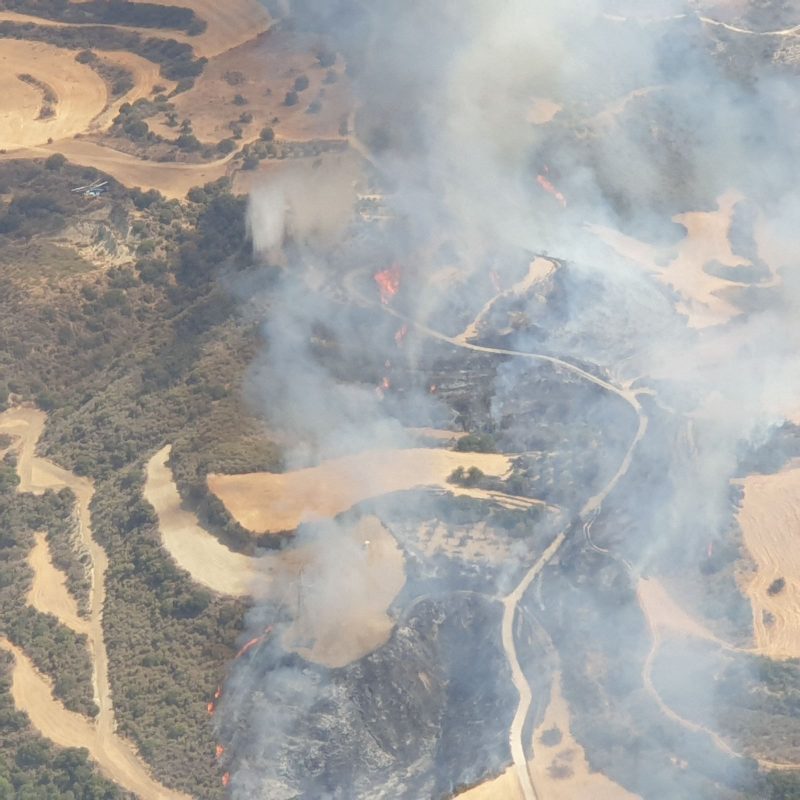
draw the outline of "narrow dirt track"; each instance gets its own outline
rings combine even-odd
[[[35,451],[46,422],[46,414],[34,408],[17,407],[0,414],[0,430],[19,438],[17,471],[20,479],[18,491],[41,494],[48,489],[70,488],[76,496],[78,531],[83,545],[89,553],[92,563],[90,612],[89,620],[79,620],[76,631],[87,635],[92,658],[95,701],[100,709],[94,724],[79,715],[68,712],[53,698],[49,688],[44,692],[41,681],[24,655],[8,642],[4,648],[14,653],[16,661],[14,680],[19,687],[14,700],[20,700],[17,707],[29,715],[35,727],[45,736],[62,745],[86,747],[103,771],[122,786],[138,793],[146,786],[142,798],[163,798],[177,800],[188,797],[163,788],[150,777],[148,768],[135,754],[132,746],[117,735],[108,672],[108,660],[103,631],[102,618],[105,596],[105,574],[108,567],[107,554],[92,536],[90,506],[94,491],[92,481],[77,476],[45,459],[36,456]],[[31,556],[34,566],[41,557],[41,550]],[[72,612],[68,610],[63,620],[66,624]],[[44,597],[39,590],[38,599]],[[52,598],[46,593],[47,602]]]

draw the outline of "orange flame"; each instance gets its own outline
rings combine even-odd
[[[432,384],[429,389],[430,394],[436,394],[438,390],[438,386],[436,384]]]
[[[388,304],[391,300],[399,291],[401,279],[401,268],[398,264],[394,264],[389,268],[375,274],[374,279],[378,285],[380,294],[382,304]]]
[[[394,336],[394,340],[398,346],[402,345],[402,344],[408,333],[408,324],[403,324],[396,332]]]
[[[222,690],[221,687],[217,687],[217,688],[214,694],[214,698],[215,700],[219,700],[220,699],[222,694]]]
[[[267,639],[272,632],[272,625],[266,627],[262,635],[251,639],[242,646],[235,657],[235,660],[241,657],[254,647]]]
[[[567,200],[561,192],[557,190],[553,183],[544,175],[542,174],[537,176],[537,183],[546,191],[553,196],[560,205],[565,209],[567,205]]]
[[[230,774],[229,772],[225,772],[222,777],[222,782],[223,786],[227,787],[229,785],[230,781]]]
[[[207,705],[207,710],[210,715],[213,715],[215,712],[215,703],[210,701]]]
[[[375,387],[375,392],[379,400],[383,400],[385,394],[391,387],[391,381],[388,376],[384,376],[381,381],[379,385]]]
[[[237,659],[241,657],[258,644],[260,643],[262,637],[255,637],[250,640],[243,645],[238,652],[235,658]]]
[[[219,759],[224,755],[225,749],[222,745],[218,744],[216,745],[215,754],[217,759]]]

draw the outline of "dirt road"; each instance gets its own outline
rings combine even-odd
[[[234,154],[223,159],[200,164],[163,163],[143,160],[122,152],[82,139],[69,139],[42,146],[13,151],[0,156],[5,159],[16,158],[45,158],[54,153],[61,153],[72,162],[83,166],[92,167],[108,174],[126,186],[157,190],[170,199],[183,199],[190,188],[215,180],[226,175]]]
[[[744,28],[727,23],[704,16],[698,16],[698,19],[704,24],[723,28],[732,32],[755,36],[770,37],[776,36],[781,37],[795,36],[800,35],[800,25],[796,25],[788,28],[770,31],[756,31]]]
[[[539,800],[529,768],[522,735],[532,701],[532,691],[519,662],[514,635],[514,623],[520,601],[539,573],[554,557],[573,530],[580,530],[597,514],[605,500],[629,470],[637,447],[647,431],[648,420],[637,397],[642,391],[635,391],[626,386],[617,386],[565,360],[542,354],[476,345],[457,337],[450,337],[396,311],[389,306],[364,297],[360,292],[354,290],[352,281],[346,282],[347,288],[362,303],[379,307],[385,312],[402,320],[427,336],[461,348],[484,353],[523,358],[552,364],[604,389],[624,400],[636,413],[638,420],[637,430],[618,469],[607,485],[585,503],[570,528],[559,533],[514,589],[504,600],[504,611],[502,623],[502,642],[511,671],[513,683],[519,694],[520,699],[509,734],[512,757],[524,800]]]
[[[503,600],[504,608],[502,623],[502,644],[511,669],[513,683],[518,692],[520,700],[512,722],[509,735],[512,757],[524,800],[538,800],[539,796],[536,791],[530,773],[523,740],[523,729],[528,716],[532,700],[532,691],[523,671],[517,655],[514,631],[514,624],[519,603],[532,582],[555,555],[566,540],[566,533],[562,531],[556,537],[512,592]]]
[[[144,800],[191,800],[188,795],[168,790],[152,779],[130,744],[116,735],[107,733],[81,715],[67,710],[53,696],[51,682],[38,672],[22,651],[4,638],[0,638],[0,647],[14,656],[15,664],[12,673],[11,693],[16,707],[27,714],[32,724],[42,735],[61,747],[85,748],[104,775],[128,791],[133,792]]]
[[[259,560],[231,550],[201,526],[196,516],[182,507],[182,502],[167,463],[171,450],[168,445],[155,454],[147,463],[144,497],[155,509],[159,522],[159,528],[163,546],[179,567],[189,573],[194,581],[217,593],[241,597],[254,595]]]
[[[35,544],[29,555],[28,563],[33,572],[33,581],[26,599],[27,604],[45,614],[51,614],[66,626],[76,632],[88,635],[90,631],[90,623],[79,615],[77,602],[67,588],[65,575],[54,566],[45,533],[35,534]]]
[[[91,591],[89,620],[78,618],[74,598],[67,599],[63,576],[52,585],[55,569],[49,561],[46,542],[39,538],[29,561],[35,570],[42,565],[45,573],[36,575],[30,597],[34,606],[54,613],[66,625],[87,636],[92,657],[94,692],[99,711],[94,723],[65,710],[52,696],[49,686],[45,689],[39,676],[22,652],[7,642],[2,646],[14,653],[16,664],[14,673],[15,697],[18,707],[29,715],[34,725],[43,735],[64,746],[86,747],[103,771],[122,786],[147,798],[165,798],[176,800],[187,796],[164,789],[150,777],[148,768],[135,754],[132,746],[117,735],[108,672],[108,663],[102,621],[108,560],[105,551],[92,537],[90,507],[94,491],[92,482],[37,456],[35,451],[46,421],[46,414],[34,408],[17,407],[0,414],[0,430],[19,439],[17,468],[20,481],[18,491],[40,494],[49,489],[70,488],[76,496],[78,532],[82,543],[91,558]],[[50,606],[62,602],[66,604],[59,610]]]

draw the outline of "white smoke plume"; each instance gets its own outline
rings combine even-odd
[[[629,790],[649,799],[761,797],[752,765],[718,750],[711,738],[664,721],[641,683],[650,636],[635,598],[636,580],[652,571],[695,570],[708,542],[733,535],[731,483],[743,459],[772,438],[800,399],[796,218],[797,92],[790,68],[781,61],[782,38],[737,34],[703,19],[702,3],[446,0],[344,0],[323,4],[297,1],[286,8],[283,23],[312,33],[347,61],[357,106],[350,133],[352,147],[370,155],[360,174],[346,161],[268,175],[251,197],[250,222],[255,249],[271,262],[286,261],[278,287],[270,287],[265,354],[253,371],[251,395],[284,437],[290,467],[345,453],[408,445],[404,428],[483,418],[510,452],[533,451],[534,427],[552,444],[565,539],[558,567],[549,567],[521,604],[555,643],[577,735],[595,765]],[[500,598],[524,573],[518,541],[511,558],[492,574],[480,606],[452,610],[462,579],[408,557],[413,575],[391,609],[399,628],[384,648],[345,668],[330,671],[271,647],[235,668],[227,689],[223,732],[233,741],[232,790],[236,798],[442,798],[509,765],[508,726],[518,703],[506,662],[481,655],[483,637],[499,649]],[[488,275],[506,289],[519,281],[536,253],[559,261],[547,288],[490,311],[503,324],[514,314],[524,325],[499,324],[484,347],[561,359],[575,369],[475,350],[456,354],[452,342],[493,294]],[[449,719],[477,698],[497,703],[495,737],[466,767],[454,757]],[[421,685],[456,680],[443,664],[462,647],[471,668],[457,699],[437,700],[416,684],[404,684],[401,663],[439,664]],[[671,674],[667,692],[679,705],[702,684],[685,649],[662,652],[653,675]],[[733,265],[718,263],[712,222],[694,231],[683,213],[716,212],[727,193],[736,193],[735,212],[723,235],[732,245]],[[576,682],[590,645],[610,659],[628,653],[630,664],[600,689]],[[357,183],[378,187],[392,219],[385,225],[364,225],[353,212]],[[382,312],[372,275],[401,264],[405,289]],[[702,282],[713,270],[743,268],[762,273],[707,292]],[[430,386],[459,357],[465,386],[445,396]],[[552,669],[548,648],[531,646],[519,658],[527,675]],[[462,614],[481,621],[471,645],[464,645],[448,626]],[[375,392],[384,371],[401,372],[403,393]],[[310,574],[330,576],[350,549],[324,548],[330,562]],[[661,280],[659,274],[683,258],[702,268]],[[381,507],[401,539],[403,503]],[[530,121],[536,103],[549,103],[555,114],[545,125]],[[391,335],[405,322],[412,332],[401,356]],[[539,526],[529,540],[542,544],[558,530]],[[327,581],[313,596],[337,608]],[[254,610],[254,627],[262,626],[273,609]],[[657,771],[636,760],[639,750],[661,765]],[[702,722],[715,726],[723,714],[714,706]],[[330,524],[346,532],[355,522],[347,517]],[[544,707],[538,696],[525,731]],[[436,633],[424,626],[428,607]]]

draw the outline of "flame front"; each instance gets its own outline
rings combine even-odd
[[[556,200],[563,208],[567,208],[567,201],[565,197],[554,185],[545,174],[539,174],[537,177],[538,184],[547,192],[556,199]],[[545,168],[545,173],[547,172],[547,168]]]
[[[401,278],[401,268],[399,264],[395,264],[387,269],[375,274],[374,279],[378,285],[380,293],[381,301],[385,305],[389,303],[393,297],[397,294],[400,288]]]

